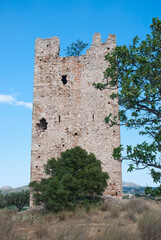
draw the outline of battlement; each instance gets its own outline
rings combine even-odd
[[[54,59],[55,58],[59,57],[60,47],[60,41],[58,37],[53,37],[45,39],[38,38],[36,39],[35,44],[35,57],[37,57],[51,55],[52,55]]]
[[[59,57],[60,47],[60,39],[57,37],[53,37],[45,39],[37,38],[35,44],[35,57],[38,57],[51,56],[54,58],[55,58]],[[104,49],[102,50],[107,50],[107,48],[114,48],[116,44],[116,39],[115,35],[109,34],[108,38],[106,39],[105,43],[102,43],[101,40],[101,34],[99,33],[95,33],[93,36],[93,41],[90,48],[87,50],[88,54],[92,54],[93,50],[96,52],[96,49],[98,49],[98,53],[100,52],[100,48]]]

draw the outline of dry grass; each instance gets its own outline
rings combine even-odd
[[[142,240],[157,240],[161,239],[161,204],[149,203],[141,199],[137,200],[126,200],[126,202],[123,206],[119,206],[106,202],[101,206],[97,208],[92,208],[87,211],[86,209],[77,209],[76,212],[62,212],[58,214],[54,214],[50,212],[40,211],[27,211],[23,213],[19,213],[9,210],[0,210],[0,240],[135,240],[133,239]]]
[[[150,210],[149,212],[145,212],[140,218],[138,224],[139,229],[141,234],[141,239],[144,240],[157,240],[161,239],[161,212],[159,212],[155,210]]]
[[[128,200],[123,206],[123,210],[125,211],[129,211],[129,210],[135,214],[137,213],[140,214],[148,210],[149,210],[149,206],[146,201],[147,200],[141,199],[130,199],[132,200]]]

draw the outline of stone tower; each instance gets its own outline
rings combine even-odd
[[[109,128],[105,123],[104,119],[110,113],[117,113],[119,107],[117,102],[110,99],[111,91],[107,89],[103,90],[97,90],[92,85],[93,82],[106,82],[103,72],[108,67],[108,63],[105,59],[105,55],[114,49],[116,45],[115,35],[109,35],[105,43],[101,43],[101,34],[95,33],[93,37],[93,42],[91,46],[84,55],[77,57],[59,57],[59,37],[54,37],[47,39],[36,39],[35,50],[34,94],[33,103],[32,134],[32,149],[31,172],[31,181],[39,180],[45,176],[43,166],[48,160],[53,157],[57,158],[61,152],[74,147],[79,146],[85,149],[88,153],[93,152],[97,158],[101,160],[103,170],[108,172],[110,177],[105,194],[121,196],[122,192],[121,163],[112,159],[112,149],[120,144],[120,128],[116,126]]]

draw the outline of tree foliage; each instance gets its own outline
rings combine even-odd
[[[131,160],[128,170],[149,168],[154,182],[161,182],[161,106],[161,22],[158,18],[154,18],[151,27],[151,34],[147,34],[145,41],[140,41],[138,36],[134,37],[132,44],[128,46],[125,45],[116,47],[112,53],[108,53],[105,58],[109,61],[110,65],[106,70],[104,75],[107,80],[107,84],[98,84],[94,83],[95,87],[102,90],[106,88],[114,90],[110,97],[113,99],[117,98],[119,102],[120,108],[119,114],[116,116],[110,115],[106,117],[105,121],[110,127],[116,124],[125,125],[127,129],[136,128],[134,129],[139,129],[139,134],[147,136],[149,140],[136,145],[135,147],[129,146],[126,147],[126,156],[121,155],[122,150],[124,150],[123,146],[114,149],[113,155],[114,159]]]
[[[0,208],[4,208],[6,205],[7,203],[4,195],[0,190]]]
[[[29,206],[29,190],[24,190],[26,191],[16,192],[8,193],[5,198],[7,203],[7,206],[15,205],[17,207],[18,211],[21,211],[24,206]]]
[[[43,179],[39,182],[31,182],[30,186],[33,192],[33,197],[36,205],[40,205],[42,204],[49,210],[56,212],[68,209],[69,210],[73,210],[78,205],[87,205],[99,200],[103,192],[107,185],[108,174],[102,171],[101,167],[101,163],[92,153],[88,154],[86,151],[79,147],[76,147],[61,153],[61,157],[57,159],[53,158],[46,163],[45,167],[45,171],[48,176],[48,179]]]
[[[68,46],[67,47],[64,51],[65,51],[67,57],[68,56],[80,56],[80,55],[85,48],[90,44],[86,43],[85,43],[81,40],[77,39],[75,43],[72,43]]]
[[[147,195],[156,196],[160,196],[161,194],[161,184],[160,186],[156,188],[148,187],[145,188],[145,194]]]

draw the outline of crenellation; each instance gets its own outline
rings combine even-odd
[[[32,150],[31,173],[31,181],[38,180],[45,176],[43,166],[51,157],[59,157],[61,152],[78,145],[90,152],[94,153],[97,158],[101,160],[103,170],[108,172],[110,176],[109,185],[104,194],[109,194],[121,196],[122,192],[121,163],[116,161],[112,157],[113,148],[119,146],[120,142],[120,130],[119,126],[114,126],[110,129],[105,123],[104,118],[110,113],[117,113],[119,108],[118,102],[110,99],[111,90],[106,89],[102,91],[98,90],[93,87],[93,82],[100,82],[105,83],[104,75],[103,73],[109,64],[105,59],[105,55],[113,49],[116,45],[116,40],[115,35],[110,34],[105,43],[101,43],[101,35],[97,32],[93,37],[93,42],[91,46],[86,52],[86,54],[78,57],[59,57],[59,38],[55,37],[47,39],[37,39],[35,49],[34,93],[33,104],[32,135]],[[47,124],[41,126],[42,121]]]
[[[59,57],[60,47],[60,41],[58,37],[50,37],[52,38],[45,39],[37,38],[35,42],[35,58],[38,57],[40,62],[43,61],[43,62],[47,62],[48,58],[44,59],[44,57],[51,56],[53,57],[51,58],[57,58]]]

